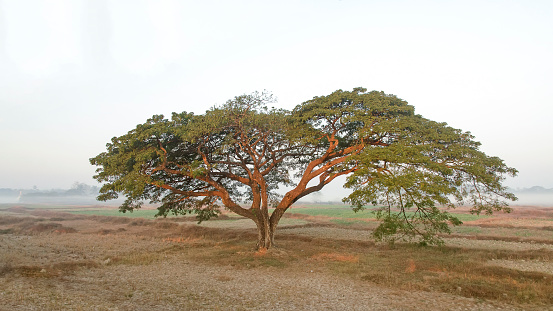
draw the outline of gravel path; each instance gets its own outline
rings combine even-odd
[[[490,260],[488,264],[507,268],[516,270],[525,271],[541,272],[553,275],[553,262],[521,260]]]

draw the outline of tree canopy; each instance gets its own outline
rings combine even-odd
[[[462,223],[444,208],[463,204],[472,206],[472,213],[510,211],[505,200],[517,200],[502,184],[506,176],[515,176],[518,171],[507,166],[500,158],[488,156],[478,149],[480,145],[470,133],[422,117],[405,101],[393,95],[356,87],[353,91],[338,90],[329,95],[317,97],[298,105],[291,111],[267,107],[275,101],[269,93],[256,93],[238,96],[199,115],[185,112],[173,114],[171,120],[157,114],[123,136],[113,138],[105,151],[89,161],[99,167],[94,178],[103,183],[98,200],[111,200],[123,195],[127,198],[119,209],[124,212],[140,208],[142,202],[158,203],[158,215],[196,213],[200,221],[217,215],[222,207],[254,221],[258,229],[258,248],[270,248],[274,243],[274,232],[283,214],[299,199],[320,190],[340,176],[348,176],[345,185],[353,191],[344,201],[359,211],[369,204],[377,205],[376,216],[382,222],[373,235],[378,239],[418,239],[424,243],[438,242],[437,233],[449,232],[449,226]],[[279,186],[287,186],[288,191],[278,192]]]

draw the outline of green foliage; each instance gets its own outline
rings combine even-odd
[[[266,223],[274,228],[284,212],[298,199],[322,189],[339,176],[349,176],[345,186],[353,189],[353,193],[343,200],[358,211],[368,204],[380,205],[374,213],[383,223],[375,232],[376,239],[418,238],[423,243],[439,243],[436,234],[449,231],[449,225],[459,225],[461,221],[438,206],[454,207],[458,204],[471,204],[474,214],[510,211],[503,199],[513,200],[517,199],[501,185],[506,175],[515,175],[517,171],[506,166],[501,159],[484,155],[470,133],[449,127],[445,124],[428,120],[414,113],[414,108],[396,96],[356,87],[352,92],[339,90],[327,96],[316,97],[299,105],[291,111],[266,107],[275,100],[270,94],[260,93],[238,96],[221,106],[212,108],[202,115],[183,112],[173,113],[171,121],[158,114],[123,136],[113,138],[106,151],[91,159],[91,164],[99,166],[95,178],[103,183],[98,200],[110,200],[124,193],[126,200],[119,209],[124,212],[139,208],[144,201],[159,204],[158,216],[195,213],[200,221],[216,216],[222,206],[253,220],[264,235],[275,231],[263,229]],[[277,191],[280,185],[293,188],[282,195]],[[269,215],[269,206],[275,207],[276,211]],[[250,203],[250,208],[241,207],[240,203]]]
[[[507,175],[515,176],[517,171],[506,166],[500,158],[488,156],[478,150],[479,145],[470,134],[416,115],[398,120],[394,134],[390,136],[390,145],[383,148],[367,148],[359,156],[360,169],[349,177],[346,186],[354,189],[353,193],[343,200],[358,207],[368,203],[384,205],[377,213],[377,218],[383,221],[382,226],[375,231],[375,238],[380,239],[391,239],[420,237],[422,243],[440,243],[435,239],[436,233],[450,233],[448,224],[458,225],[462,222],[456,217],[437,208],[436,206],[455,207],[454,203],[471,205],[473,214],[490,214],[494,211],[511,211],[501,198],[512,200],[516,199],[501,183]],[[392,212],[392,208],[398,208],[399,212]],[[413,211],[410,216],[406,211]]]

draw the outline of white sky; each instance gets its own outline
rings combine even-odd
[[[358,86],[394,94],[414,105],[418,114],[473,133],[486,153],[500,157],[520,171],[519,177],[506,181],[512,187],[553,186],[553,124],[553,0],[435,1],[338,1],[225,1],[127,0],[0,0],[0,188],[69,188],[75,181],[93,184],[94,169],[87,160],[104,150],[111,137],[122,135],[155,114],[170,116],[171,112],[192,111],[198,114],[237,95],[267,89],[279,98],[278,106],[289,109],[314,96],[326,95],[337,89],[349,90]]]

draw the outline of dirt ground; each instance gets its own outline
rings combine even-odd
[[[481,298],[466,291],[463,284],[449,290],[439,283],[434,279],[446,274],[445,268],[419,275],[429,279],[421,283],[416,272],[426,259],[417,258],[428,251],[408,248],[395,250],[371,242],[369,230],[328,224],[325,219],[311,220],[307,224],[292,222],[279,229],[277,239],[278,247],[262,254],[254,250],[255,231],[249,228],[210,228],[187,221],[134,219],[119,217],[74,215],[52,211],[16,208],[0,212],[0,310],[535,310],[553,310],[546,298],[526,303],[513,299],[507,291],[498,298]],[[553,208],[516,207],[513,213],[465,223],[468,227],[483,228],[499,234],[471,235],[458,234],[446,240],[446,246],[455,254],[468,251],[481,252],[497,252],[484,264],[507,273],[517,287],[517,275],[524,273],[523,277],[534,277],[533,282],[552,283],[553,273]],[[415,285],[402,285],[396,280],[385,281],[368,277],[372,271],[362,272],[361,267],[377,270],[379,266],[369,266],[371,260],[386,262],[386,255],[377,254],[399,254],[400,274]],[[534,230],[538,236],[517,236],[521,230]],[[404,252],[413,252],[407,260]],[[358,266],[360,273],[350,272]]]

